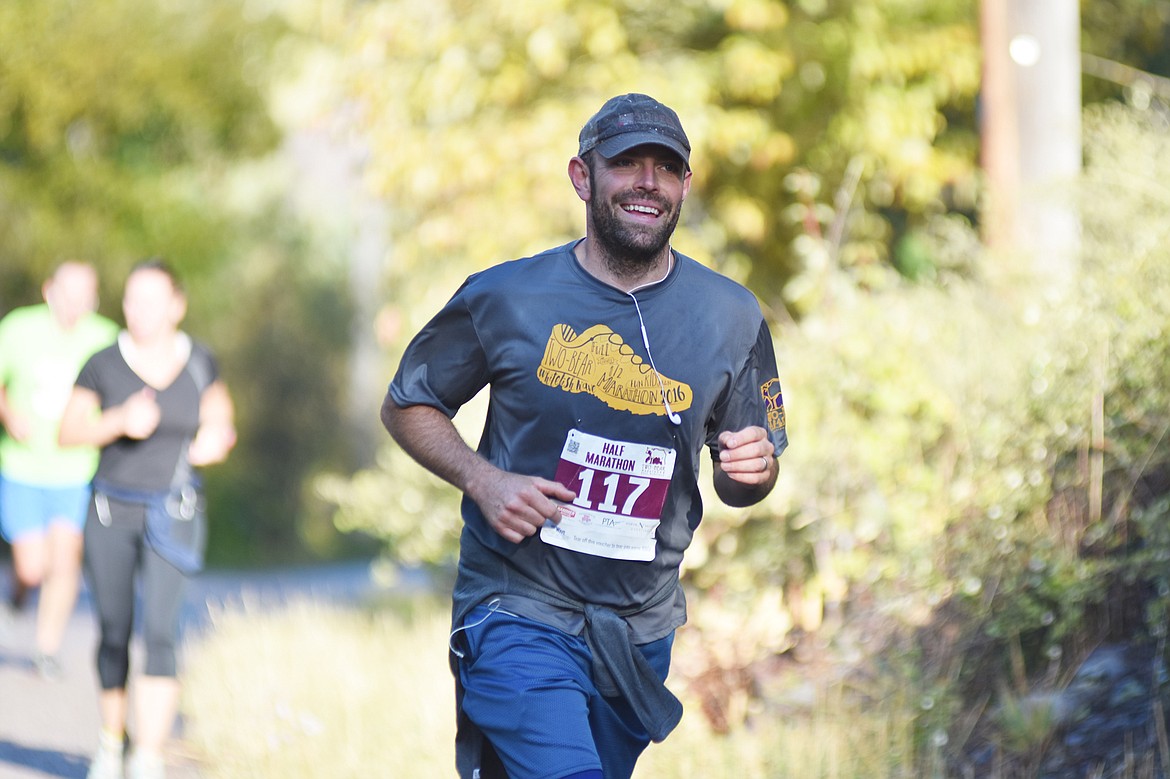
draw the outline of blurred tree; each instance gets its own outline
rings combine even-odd
[[[300,77],[317,35],[293,29],[280,4],[210,0],[176,3],[153,0],[111,0],[99,4],[57,0],[11,0],[0,7],[0,310],[36,300],[41,279],[56,262],[70,255],[94,262],[102,272],[104,312],[120,320],[121,285],[129,265],[145,255],[163,254],[177,266],[190,291],[189,330],[214,348],[237,402],[240,445],[227,464],[208,470],[208,489],[212,505],[211,563],[286,559],[335,552],[342,546],[323,508],[301,486],[324,461],[332,468],[350,467],[340,415],[350,311],[342,273],[345,242],[299,214],[288,200],[293,185],[273,108],[281,78]]]
[[[268,151],[279,138],[259,92],[267,79],[265,54],[274,39],[275,28],[247,20],[238,4],[211,0],[179,5],[133,0],[114,0],[100,5],[54,0],[14,0],[0,6],[0,246],[6,260],[0,268],[0,287],[10,290],[37,279],[61,257],[75,255],[99,263],[107,291],[118,292],[122,273],[137,256],[164,250],[186,271],[212,265],[225,254],[226,215],[209,206],[209,192],[226,163]]]
[[[858,269],[891,260],[890,247],[932,215],[952,208],[974,214],[976,140],[973,110],[979,75],[978,43],[971,1],[925,2],[731,0],[675,3],[669,14],[643,0],[582,4],[559,2],[442,2],[419,4],[389,1],[356,4],[344,47],[351,52],[349,84],[371,141],[371,182],[394,208],[392,276],[398,299],[436,304],[435,293],[482,265],[568,238],[580,231],[579,208],[563,180],[579,127],[607,96],[624,91],[649,91],[680,111],[695,146],[696,186],[676,245],[735,277],[750,281],[771,306],[802,305],[810,285],[783,287],[811,264],[797,237],[827,232],[837,212],[835,260]]]
[[[1170,0],[1081,0],[1082,49],[1085,53],[1116,62],[1163,77],[1170,77],[1170,45],[1166,44],[1170,36]],[[1084,84],[1085,102],[1094,102],[1121,96],[1140,103],[1148,101],[1149,95],[1142,92],[1142,85],[1130,86],[1095,77],[1086,79]]]

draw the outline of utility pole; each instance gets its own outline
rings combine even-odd
[[[980,121],[981,163],[986,179],[987,196],[983,214],[983,238],[986,245],[995,250],[1009,249],[1017,244],[1016,221],[1020,180],[1018,127],[1015,80],[1009,52],[1008,15],[1008,0],[982,0],[980,30],[983,53],[982,82],[980,93]]]
[[[1077,268],[1080,245],[1080,222],[1073,193],[1082,168],[1079,8],[1078,0],[983,0],[981,27],[984,48],[983,133],[983,162],[990,186],[987,237],[991,246],[1020,250],[1032,261],[1034,274],[1057,290],[1068,282]]]

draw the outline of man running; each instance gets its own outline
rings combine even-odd
[[[422,465],[462,490],[462,531],[451,643],[458,707],[457,764],[464,779],[609,779],[629,776],[647,743],[664,739],[681,717],[680,703],[665,687],[674,632],[687,619],[679,567],[701,517],[698,473],[704,447],[711,453],[716,494],[731,506],[747,506],[762,500],[774,486],[787,435],[771,335],[754,295],[740,285],[672,249],[669,243],[691,185],[690,144],[675,112],[647,95],[613,97],[584,126],[567,174],[586,211],[585,237],[529,258],[504,263],[471,276],[408,346],[382,407],[382,421],[395,440]],[[463,442],[450,418],[485,386],[491,386],[487,421],[476,451]]]

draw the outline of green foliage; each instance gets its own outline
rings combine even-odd
[[[332,520],[342,532],[366,534],[382,542],[386,564],[429,567],[438,570],[448,567],[455,560],[462,523],[459,509],[460,493],[452,486],[417,465],[406,452],[391,442],[379,450],[376,467],[362,470],[350,477],[334,474],[324,474],[315,481],[316,493],[330,505],[337,507]],[[475,440],[482,426],[486,410],[486,394],[482,393],[465,406],[454,422],[465,440]],[[394,474],[397,478],[387,478],[386,474]]]
[[[386,471],[403,474],[400,481],[391,481],[379,470],[363,470],[350,479],[334,474],[321,475],[316,482],[318,494],[336,508],[333,521],[342,533],[363,532],[382,539],[384,556],[398,565],[440,567],[453,560],[462,523],[458,508],[460,496],[455,489],[433,475],[418,468],[404,451],[394,446],[383,448],[378,465]]]
[[[0,241],[6,257],[0,283],[22,275],[38,281],[61,257],[74,255],[101,263],[107,299],[117,300],[121,276],[134,258],[165,250],[184,268],[200,268],[225,249],[224,224],[204,198],[219,166],[233,158],[267,151],[277,138],[258,92],[266,75],[260,56],[272,40],[274,29],[246,19],[238,4],[208,0],[176,7],[138,0],[116,0],[102,5],[18,0],[0,7],[0,194]]]
[[[950,205],[972,210],[976,144],[973,111],[980,62],[971,3],[783,2],[768,0],[675,3],[667,15],[656,5],[630,0],[600,4],[445,1],[423,4],[390,1],[355,5],[344,47],[361,54],[350,59],[349,90],[358,101],[372,146],[372,185],[394,205],[392,280],[396,301],[410,301],[407,317],[428,310],[435,286],[444,291],[481,266],[569,239],[580,232],[580,209],[564,177],[580,125],[608,96],[625,91],[652,92],[679,111],[692,138],[696,183],[676,243],[682,249],[753,285],[771,305],[787,305],[782,285],[806,263],[792,240],[807,233],[822,234],[834,210],[821,199],[841,183],[851,159],[861,163],[863,184],[842,213],[850,217],[840,256],[851,265],[885,264],[889,242]],[[791,174],[803,172],[806,182],[792,207]]]
[[[309,38],[293,38],[284,20],[256,4],[217,0],[171,3],[154,0],[112,0],[99,4],[54,0],[0,3],[0,255],[0,311],[39,299],[38,287],[54,264],[70,256],[93,262],[101,272],[103,313],[120,321],[121,288],[128,266],[144,256],[162,254],[175,264],[188,287],[190,306],[184,327],[214,348],[237,406],[240,444],[227,463],[207,470],[208,493],[212,504],[211,564],[271,561],[344,550],[319,500],[302,485],[322,463],[348,468],[347,427],[338,423],[351,317],[341,243],[327,244],[310,225],[297,225],[285,204],[289,181],[281,181],[270,158],[281,136],[269,109],[275,79],[309,47]]]
[[[1170,50],[1165,44],[1170,28],[1170,3],[1165,0],[1080,0],[1082,50],[1093,55],[1115,61],[1136,69],[1170,78]],[[1096,101],[1126,94],[1139,100],[1148,100],[1148,92],[1143,93],[1142,84],[1137,83],[1124,90],[1121,85],[1097,78],[1085,78],[1084,83],[1085,95],[1089,100]]]
[[[225,347],[222,351],[223,370],[238,408],[239,443],[228,462],[215,470],[213,503],[218,509],[214,563],[244,565],[284,562],[301,557],[330,557],[355,546],[322,529],[331,528],[328,515],[309,485],[313,474],[327,464],[332,467],[353,461],[347,442],[348,429],[338,411],[343,393],[351,312],[342,274],[318,274],[298,259],[307,255],[303,246],[274,244],[248,256],[247,273],[225,270],[216,283],[220,289],[232,287],[249,305],[220,313]],[[233,343],[232,334],[246,334]]]
[[[1003,486],[976,495],[948,525],[945,571],[957,585],[925,631],[925,641],[936,641],[949,630],[961,635],[953,645],[951,678],[968,694],[985,687],[989,678],[1009,678],[1021,693],[1031,684],[1051,683],[1054,669],[1071,667],[1099,642],[1161,639],[1165,633],[1170,537],[1165,533],[1170,455],[1167,451],[1167,297],[1170,292],[1166,245],[1167,229],[1161,219],[1168,139],[1164,114],[1102,106],[1086,113],[1086,171],[1082,188],[1083,270],[1063,294],[1033,295],[1021,309],[1040,337],[1026,350],[1016,430],[997,447],[989,475],[1001,475]],[[947,664],[937,656],[938,664],[923,671],[937,674]]]
[[[1057,732],[1060,721],[1056,710],[1057,700],[1047,697],[1018,697],[1009,693],[1003,695],[996,711],[996,722],[1002,741],[1002,748],[1010,754],[1022,756],[1034,766],[1038,766],[1046,748]]]

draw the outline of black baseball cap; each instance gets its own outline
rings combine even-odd
[[[603,157],[611,158],[636,146],[647,144],[664,146],[680,156],[689,168],[690,144],[675,111],[647,95],[632,93],[611,98],[586,122],[579,135],[579,157],[596,148]]]

